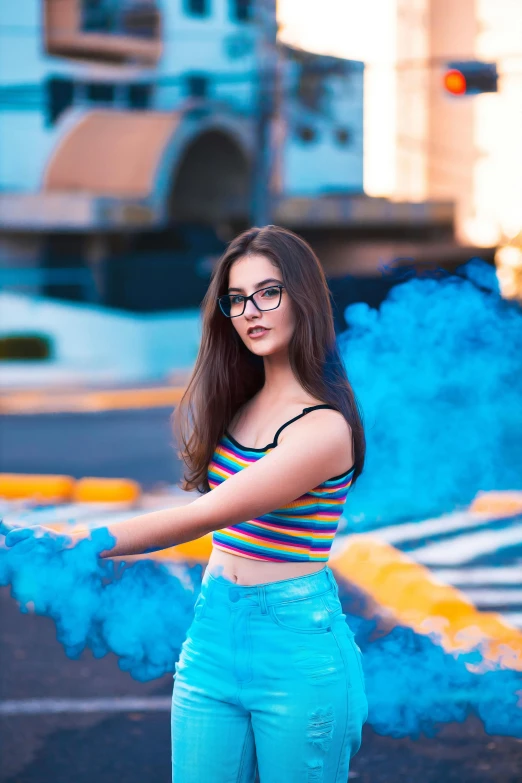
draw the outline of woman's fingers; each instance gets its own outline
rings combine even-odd
[[[7,534],[5,539],[5,543],[7,547],[11,547],[29,538],[34,538],[34,530],[30,528],[21,528],[12,530]]]
[[[10,532],[15,529],[13,526],[10,526],[6,524],[3,519],[0,519],[0,535],[2,535],[7,536],[9,532]]]
[[[6,524],[3,520],[0,520],[0,534],[5,536],[5,544],[7,547],[11,547],[20,542],[34,535],[34,531],[32,528],[18,527]]]
[[[72,542],[72,538],[69,536],[57,534],[54,530],[38,525],[31,527],[16,527],[7,525],[2,521],[0,521],[0,534],[5,535],[5,547],[17,547],[17,552],[21,553],[31,551],[37,543],[41,543],[44,549],[51,551],[59,551]]]

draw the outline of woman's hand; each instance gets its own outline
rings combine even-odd
[[[24,554],[29,552],[34,549],[37,545],[49,552],[54,552],[62,550],[72,543],[72,538],[58,533],[51,529],[39,525],[28,527],[19,527],[7,525],[3,520],[0,520],[0,535],[5,536],[5,546],[9,548],[16,546],[16,551],[20,554]]]

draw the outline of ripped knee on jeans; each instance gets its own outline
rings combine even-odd
[[[310,743],[316,748],[326,753],[329,749],[332,740],[335,723],[332,705],[325,708],[320,708],[316,710],[309,715],[309,722],[307,732],[307,737]],[[321,757],[307,762],[308,772],[308,778],[307,783],[321,783],[323,779],[323,773],[324,765]]]

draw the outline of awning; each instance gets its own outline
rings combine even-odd
[[[43,187],[44,191],[75,192],[87,193],[92,196],[101,196],[123,198],[146,198],[152,194],[155,179],[162,155],[180,123],[180,114],[172,112],[101,110],[97,109],[85,114],[59,142],[46,169]]]

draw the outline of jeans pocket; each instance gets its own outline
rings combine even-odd
[[[326,608],[330,615],[331,619],[337,618],[339,616],[343,614],[343,611],[341,602],[336,591],[335,592],[333,588],[320,596]]]
[[[194,605],[194,620],[197,621],[201,620],[205,616],[207,605],[206,597],[201,593],[200,593]]]
[[[269,614],[272,620],[279,626],[289,631],[304,634],[317,634],[329,632],[332,619],[332,613],[327,607],[323,599],[323,595],[313,595],[302,599],[298,599],[269,606]]]

